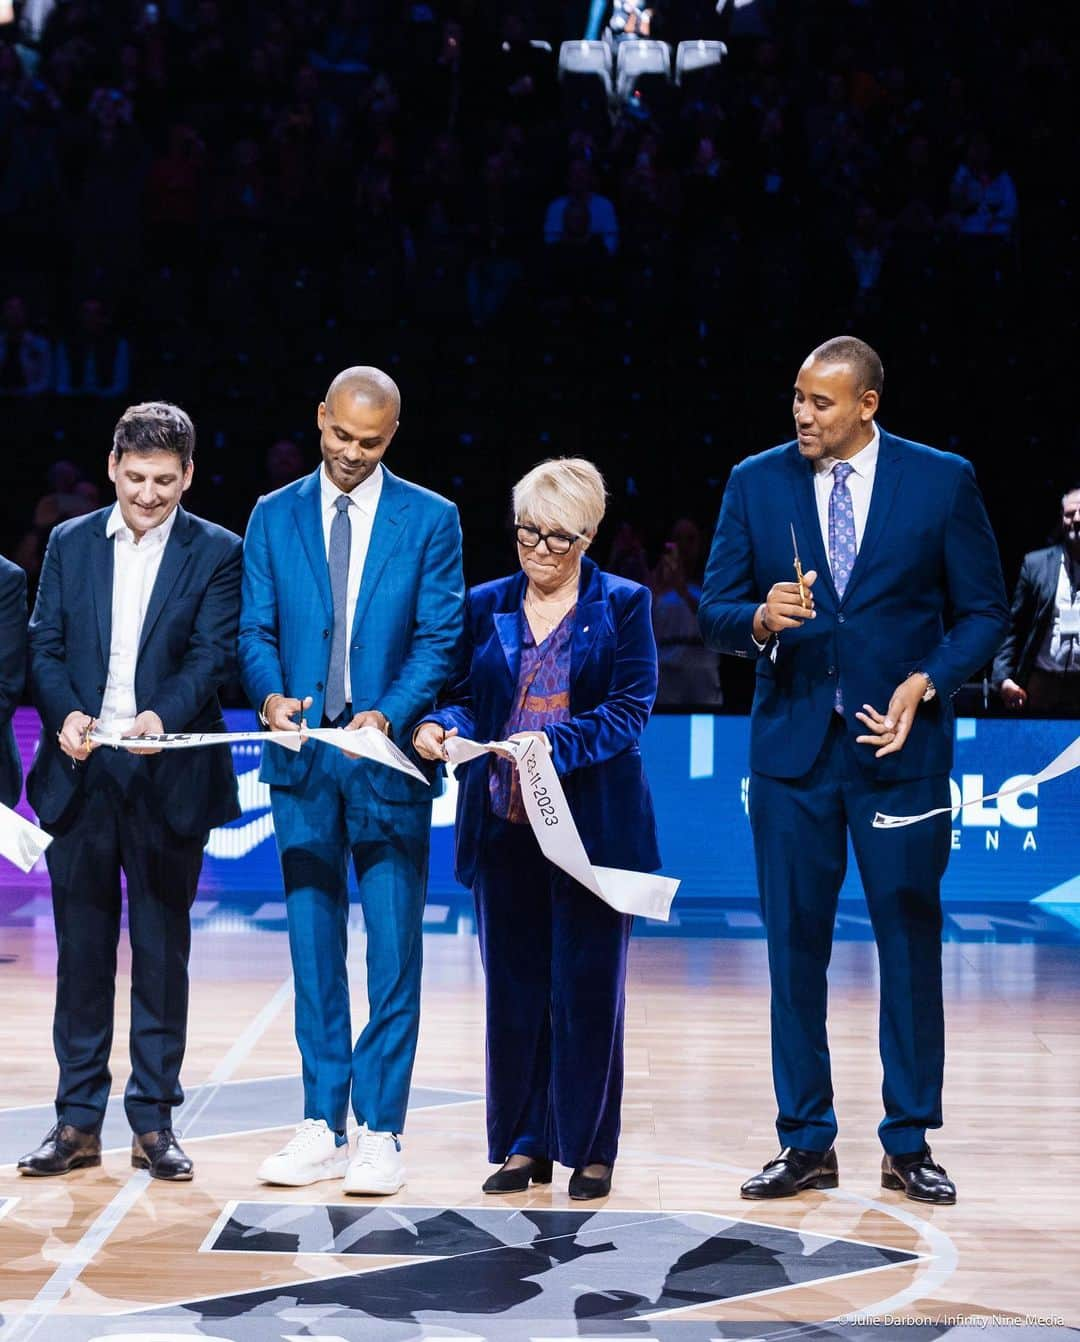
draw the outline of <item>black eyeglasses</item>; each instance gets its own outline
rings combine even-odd
[[[517,542],[526,549],[536,549],[541,541],[545,541],[549,552],[554,555],[564,555],[568,553],[580,537],[557,532],[545,533],[533,526],[519,524],[514,527]]]

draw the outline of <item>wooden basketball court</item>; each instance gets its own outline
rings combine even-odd
[[[864,941],[839,941],[833,960],[831,1025],[840,1131],[840,1189],[767,1205],[739,1200],[739,1181],[774,1155],[765,946],[759,939],[641,938],[633,946],[627,1033],[627,1080],[622,1148],[610,1199],[594,1204],[570,1203],[563,1169],[550,1187],[507,1198],[484,1197],[483,982],[474,935],[427,935],[423,1025],[404,1149],[409,1183],[391,1199],[347,1199],[333,1182],[295,1190],[261,1186],[253,1173],[301,1117],[286,935],[230,916],[196,923],[185,1108],[175,1122],[197,1171],[192,1184],[158,1184],[131,1169],[122,1112],[108,1127],[104,1166],[53,1179],[21,1178],[12,1162],[50,1127],[55,1072],[50,1035],[54,962],[51,922],[5,926],[0,971],[0,1309],[2,1342],[113,1336],[324,1339],[657,1337],[686,1339],[805,1334],[864,1336],[863,1323],[908,1319],[938,1337],[961,1325],[1072,1328],[1080,1318],[1080,946],[949,942],[945,948],[948,1042],[946,1124],[933,1149],[960,1187],[956,1207],[925,1207],[879,1187],[875,948]],[[113,1070],[116,1096],[126,1077],[126,948],[122,951]],[[351,949],[355,1020],[363,1019],[362,933]]]

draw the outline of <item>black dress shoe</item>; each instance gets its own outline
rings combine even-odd
[[[762,1172],[752,1177],[741,1186],[741,1196],[745,1199],[757,1200],[790,1197],[808,1189],[830,1189],[838,1186],[838,1167],[834,1147],[822,1152],[785,1147],[776,1158],[765,1166]]]
[[[529,1157],[528,1163],[509,1168],[505,1164],[482,1184],[482,1192],[490,1194],[520,1192],[526,1190],[531,1182],[538,1184],[549,1184],[552,1180],[553,1167],[552,1161]]]
[[[101,1165],[101,1145],[99,1136],[60,1122],[49,1132],[40,1146],[20,1159],[17,1168],[21,1174],[31,1176],[46,1176],[63,1174],[76,1169]]]
[[[131,1164],[135,1169],[148,1169],[152,1178],[184,1182],[193,1178],[193,1162],[182,1149],[171,1128],[159,1131],[133,1135]]]
[[[908,1198],[916,1201],[947,1205],[956,1203],[956,1188],[944,1169],[933,1161],[929,1146],[924,1146],[919,1152],[896,1156],[885,1155],[882,1161],[881,1184],[883,1188],[904,1192]]]
[[[575,1169],[569,1181],[568,1192],[571,1199],[576,1200],[590,1200],[605,1197],[610,1193],[612,1178],[612,1167],[609,1167],[606,1175],[601,1177],[588,1176],[580,1169]]]

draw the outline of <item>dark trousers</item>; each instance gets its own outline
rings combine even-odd
[[[125,1110],[133,1131],[139,1134],[170,1127],[172,1109],[184,1101],[178,1077],[186,1045],[190,911],[201,870],[205,837],[179,837],[165,823],[145,787],[120,785],[101,761],[93,757],[84,767],[90,772],[81,808],[74,819],[60,826],[46,854],[51,879],[58,955],[53,1041],[60,1072],[56,1103],[58,1119],[86,1131],[100,1132],[111,1085],[108,1063],[113,1034],[116,962],[121,918],[121,869],[127,881],[131,974],[130,1078],[125,1091]]]
[[[1030,717],[1040,715],[1070,717],[1080,716],[1080,672],[1047,672],[1035,667],[1029,675],[1026,687],[1028,695],[1027,710]]]
[[[623,1079],[623,1032],[626,966],[632,919],[617,912],[542,858],[529,827],[490,818],[474,890],[481,953],[486,975],[488,1156],[496,1164],[514,1153],[555,1160],[575,1169],[593,1163],[613,1164],[617,1154]]]
[[[827,975],[838,896],[846,871],[849,833],[863,885],[878,951],[880,1001],[879,1032],[885,1116],[878,1129],[883,1146],[892,1155],[920,1149],[927,1129],[940,1127],[944,1045],[941,957],[940,883],[949,855],[951,822],[948,814],[908,827],[878,830],[871,827],[875,812],[897,815],[918,814],[950,803],[947,775],[883,784],[874,783],[860,767],[855,753],[870,748],[854,745],[837,715],[818,758],[808,774],[792,781],[753,774],[750,790],[750,813],[763,915],[767,932],[771,988],[772,1059],[780,1145],[822,1151],[831,1145],[837,1132],[826,1027]]]

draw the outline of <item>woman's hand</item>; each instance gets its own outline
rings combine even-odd
[[[525,744],[533,739],[537,740],[550,756],[551,750],[550,738],[542,731],[523,731],[510,735],[507,740]],[[496,753],[512,758],[517,758],[510,751],[497,751]]]
[[[446,731],[439,723],[432,721],[425,721],[418,726],[413,733],[412,742],[417,754],[428,761],[448,761],[445,742],[457,734],[457,727]]]

